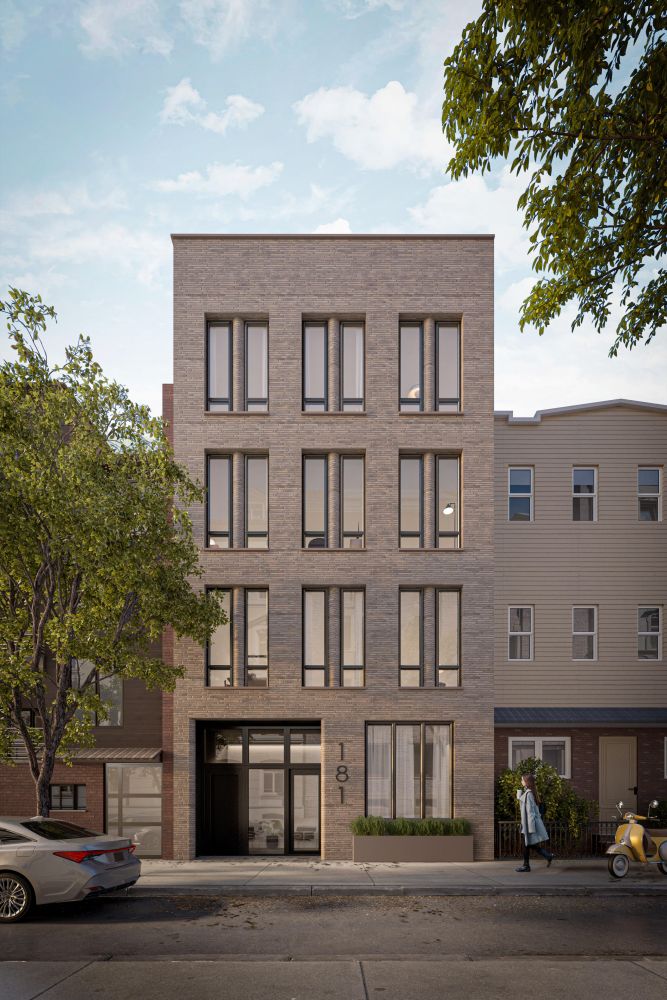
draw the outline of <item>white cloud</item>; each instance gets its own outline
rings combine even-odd
[[[399,11],[403,9],[405,0],[337,0],[336,5],[341,12],[343,16],[349,19],[355,19],[364,15],[375,11],[384,7],[388,8],[392,11]]]
[[[100,195],[91,194],[86,184],[77,184],[59,190],[25,191],[14,194],[4,207],[2,214],[4,218],[25,219],[43,216],[73,216],[81,212],[115,210],[126,208],[127,204],[125,192],[119,188],[113,188]]]
[[[190,79],[186,77],[173,87],[168,87],[160,117],[161,123],[178,125],[195,124],[223,136],[229,127],[244,127],[264,113],[264,107],[241,95],[231,95],[226,98],[226,110],[219,114],[207,110],[207,103],[193,86]]]
[[[426,114],[419,106],[416,94],[406,91],[399,81],[392,81],[370,96],[350,87],[322,88],[306,96],[293,106],[299,122],[306,127],[308,143],[327,137],[343,155],[365,169],[388,169],[404,165],[418,170],[443,168],[449,156],[448,146],[442,134],[439,118]]]
[[[195,42],[207,49],[214,60],[220,59],[231,46],[238,44],[253,36],[269,39],[279,27],[284,27],[289,21],[289,9],[292,5],[286,0],[180,0],[180,10],[181,16],[191,31]]]
[[[161,273],[166,270],[171,260],[171,245],[167,232],[159,236],[147,230],[131,229],[119,224],[111,223],[96,228],[68,231],[56,226],[50,232],[35,234],[29,245],[29,254],[33,261],[65,261],[87,265],[95,261],[99,261],[135,275],[141,284],[154,285]]]
[[[187,193],[214,196],[223,196],[235,195],[244,199],[259,189],[273,183],[283,171],[283,163],[274,162],[266,166],[252,167],[238,163],[227,164],[217,163],[208,166],[204,175],[199,171],[192,171],[180,174],[176,179],[159,180],[152,186],[157,190],[164,193]]]
[[[352,231],[348,220],[343,218],[339,218],[330,223],[322,224],[316,227],[313,233],[320,234],[350,234]]]
[[[104,55],[121,56],[133,50],[165,56],[172,52],[173,40],[163,27],[161,6],[157,0],[88,0],[81,10],[79,22],[87,38],[80,48],[88,56]]]
[[[409,209],[409,214],[419,230],[426,232],[465,233],[495,233],[496,261],[503,270],[528,267],[528,234],[522,227],[522,215],[516,208],[517,200],[526,183],[525,178],[516,178],[506,166],[494,182],[476,175],[435,187],[430,192],[425,202]]]

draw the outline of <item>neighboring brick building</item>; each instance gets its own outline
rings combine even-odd
[[[664,612],[667,601],[667,527],[663,511],[664,470],[667,459],[667,407],[624,399],[541,411],[532,418],[514,418],[511,413],[497,413],[495,424],[496,500],[495,679],[496,771],[534,753],[555,764],[581,795],[599,802],[601,819],[615,816],[614,803],[621,799],[631,808],[645,809],[651,798],[667,799],[667,677],[664,654]]]
[[[166,725],[173,726],[173,788],[165,767],[165,793],[173,797],[173,852],[178,859],[204,854],[315,852],[332,859],[351,857],[350,819],[362,814],[464,816],[474,822],[476,857],[492,857],[493,708],[492,703],[493,243],[491,237],[209,236],[174,236],[174,355],[173,430],[176,459],[209,488],[208,503],[190,510],[204,573],[201,585],[222,590],[232,623],[218,631],[206,654],[194,642],[176,641],[173,658],[187,670],[174,693]]]

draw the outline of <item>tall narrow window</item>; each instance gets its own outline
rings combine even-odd
[[[327,384],[328,378],[327,326],[323,323],[314,323],[306,322],[304,326],[303,341],[303,410],[315,412],[327,410],[328,402]]]
[[[460,544],[460,503],[459,470],[460,461],[458,457],[437,457],[437,464],[437,547],[442,548],[458,548]]]
[[[342,530],[342,547],[347,548],[363,548],[364,544],[364,458],[360,456],[341,456],[341,487],[342,499],[341,508]]]
[[[572,608],[572,660],[597,660],[597,610],[596,606],[588,607],[578,607]]]
[[[423,407],[423,394],[422,390],[423,368],[423,329],[420,323],[405,323],[400,326],[399,338],[400,342],[400,410],[404,412],[419,412]]]
[[[264,456],[247,456],[246,464],[246,548],[268,548],[268,458]]]
[[[533,467],[513,467],[508,469],[508,520],[513,521],[533,521]]]
[[[303,461],[303,548],[322,548],[327,546],[327,460],[325,456],[306,456]]]
[[[341,593],[341,614],[342,632],[341,655],[341,687],[364,687],[365,651],[364,631],[365,627],[365,595],[363,590],[349,590],[343,589]]]
[[[639,520],[650,521],[658,521],[662,520],[661,499],[661,469],[657,467],[639,467],[637,481],[638,503],[638,514]]]
[[[400,658],[399,687],[419,687],[422,683],[422,592],[418,590],[402,590],[400,594]]]
[[[366,814],[389,818],[393,816],[393,788],[392,757],[393,733],[392,726],[388,724],[367,725],[366,770]]]
[[[245,594],[246,600],[246,684],[250,687],[268,687],[268,590],[246,590]]]
[[[448,323],[438,323],[436,327],[437,359],[437,408],[439,412],[458,412],[460,408],[460,332],[458,324]]]
[[[399,722],[367,724],[366,733],[366,814],[390,818],[425,818],[429,817],[448,818],[452,813],[451,790],[451,726],[447,724]]]
[[[400,531],[399,544],[401,548],[421,548],[423,544],[423,521],[422,457],[401,457],[400,462]]]
[[[575,467],[572,471],[572,503],[573,511],[572,516],[574,521],[597,521],[597,470],[593,467]]]
[[[217,595],[227,618],[226,623],[216,627],[209,641],[207,653],[208,677],[208,687],[230,687],[233,683],[232,636],[232,606],[230,590],[218,590]]]
[[[208,546],[212,548],[230,548],[232,544],[231,519],[232,500],[231,495],[232,486],[231,463],[231,456],[211,456],[208,460]]]
[[[395,816],[410,818],[420,818],[422,814],[421,803],[421,727],[418,723],[395,726]]]
[[[250,323],[246,323],[246,410],[253,412],[268,411],[268,326],[264,323]]]
[[[364,408],[364,327],[358,323],[345,323],[341,324],[342,366],[342,410],[348,412],[362,412]]]
[[[662,634],[662,607],[638,607],[638,658],[658,660],[662,658],[661,638]]]
[[[115,675],[105,676],[103,670],[99,671],[93,661],[86,659],[73,659],[71,663],[72,670],[71,677],[71,687],[76,690],[80,690],[85,687],[93,693],[99,696],[104,704],[105,713],[91,713],[93,725],[103,727],[122,726],[123,704],[123,679]],[[83,709],[79,708],[76,713],[77,718],[83,720],[87,714]]]
[[[509,621],[508,650],[508,660],[533,660],[533,607],[509,607],[508,614]]]
[[[437,594],[437,670],[436,685],[449,687],[460,686],[460,592],[452,590],[439,590]]]
[[[303,686],[308,687],[326,687],[327,647],[327,590],[303,590]]]
[[[231,323],[210,323],[208,327],[207,348],[208,381],[207,396],[207,407],[210,412],[229,412],[232,408],[231,383],[231,350],[232,346]]]

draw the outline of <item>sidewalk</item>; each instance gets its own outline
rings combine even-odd
[[[203,858],[188,862],[143,860],[141,880],[127,892],[131,896],[162,896],[194,894],[258,895],[551,895],[667,894],[667,879],[653,866],[634,865],[625,880],[615,880],[608,874],[606,858],[577,861],[557,859],[548,870],[541,860],[533,865],[530,873],[515,873],[520,859],[463,864],[360,863],[303,858]]]

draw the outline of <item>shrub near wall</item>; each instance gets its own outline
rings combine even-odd
[[[357,836],[467,836],[472,834],[472,828],[470,822],[465,819],[438,819],[434,818],[420,819],[410,819],[406,818],[390,819],[374,816],[361,816],[352,821],[350,827],[353,834]]]
[[[373,816],[356,818],[351,824],[353,835],[353,861],[369,862],[473,862],[473,840],[471,824],[465,819],[389,819]]]

